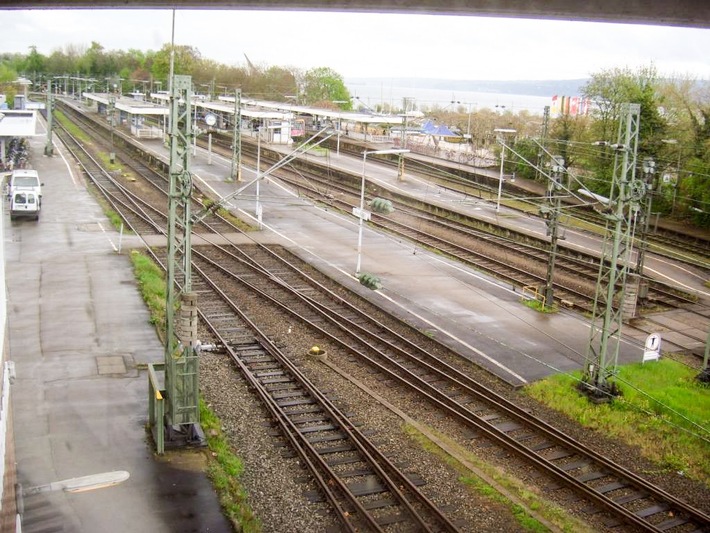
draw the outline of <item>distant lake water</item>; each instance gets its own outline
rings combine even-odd
[[[418,110],[425,106],[430,109],[436,106],[443,108],[449,106],[453,109],[461,105],[467,110],[470,102],[472,111],[484,108],[496,110],[504,109],[515,112],[526,110],[534,114],[542,115],[545,106],[551,106],[553,94],[548,97],[488,92],[458,91],[410,87],[400,87],[383,84],[352,82],[345,80],[345,84],[352,97],[358,97],[361,102],[372,108],[384,103],[393,108],[402,108],[403,97],[414,98]],[[450,105],[453,99],[461,104]]]

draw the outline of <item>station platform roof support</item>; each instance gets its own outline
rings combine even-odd
[[[385,115],[353,112],[290,104],[282,102],[278,102],[250,99],[242,96],[242,115],[249,118],[290,120],[299,115],[308,115],[333,121],[353,122],[367,124],[376,124],[397,125],[403,123],[403,117],[396,115]],[[199,108],[229,114],[234,114],[234,96],[219,96],[217,102],[196,100],[193,104]],[[150,98],[167,102],[168,95],[163,93],[151,93]]]
[[[235,97],[220,97],[219,101],[203,101],[196,98],[192,103],[195,107],[200,108],[206,111],[212,111],[232,115],[234,114],[234,107]],[[270,112],[251,108],[242,105],[241,113],[243,117],[261,119],[268,119],[289,120],[293,118],[293,114],[289,112],[279,111]],[[151,93],[150,98],[160,101],[168,102],[168,95],[163,93]],[[242,102],[244,105],[244,98]]]

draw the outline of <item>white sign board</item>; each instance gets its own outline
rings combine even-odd
[[[371,217],[371,212],[370,212],[366,210],[362,210],[362,219],[366,221],[369,221]],[[353,207],[352,211],[353,215],[359,218],[360,218],[360,215],[361,211],[359,207]]]
[[[651,333],[647,338],[645,343],[645,347],[643,357],[643,362],[657,360],[660,358],[661,340],[660,334],[656,333]]]

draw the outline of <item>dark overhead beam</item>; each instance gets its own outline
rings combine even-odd
[[[294,1],[280,0],[119,0],[0,0],[0,9],[112,8],[132,9],[216,9],[338,11],[425,14],[490,16],[563,20],[579,20],[605,22],[650,24],[704,28],[710,28],[710,2],[694,0],[387,0],[298,0]]]

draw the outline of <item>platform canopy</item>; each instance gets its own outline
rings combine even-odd
[[[41,135],[45,134],[36,132],[37,124],[37,114],[36,110],[0,110],[0,137],[27,137]]]
[[[254,106],[291,112],[295,114],[315,116],[338,121],[377,124],[402,124],[404,118],[399,115],[386,115],[374,113],[363,113],[344,111],[337,109],[329,109],[298,105],[280,102],[262,101],[245,98],[241,101]],[[234,101],[234,97],[220,97],[221,100]]]
[[[282,110],[268,111],[261,109],[255,109],[243,105],[241,109],[241,113],[243,117],[266,119],[285,120],[293,120],[293,113]],[[217,111],[222,113],[233,114],[235,109],[234,101],[234,97],[228,97],[220,97],[221,102],[197,102],[196,105],[206,110]]]
[[[115,101],[115,109],[125,112],[132,115],[148,115],[169,116],[169,111],[168,106],[157,105],[150,102],[142,101],[132,98],[127,98],[118,96]],[[88,92],[84,92],[81,97],[95,101],[104,105],[109,105],[109,94],[100,94]]]

